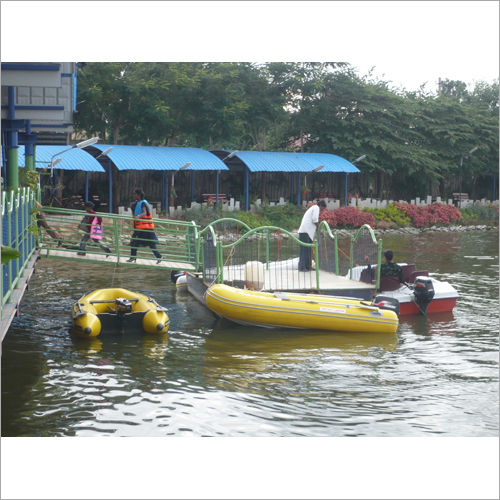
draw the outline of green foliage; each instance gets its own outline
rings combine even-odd
[[[1,264],[5,264],[22,256],[21,255],[16,249],[6,246],[1,245]]]
[[[40,178],[38,171],[31,171],[26,168],[19,168],[19,181],[21,186],[28,187],[34,192],[39,188],[39,184]]]
[[[280,227],[289,231],[295,230],[299,228],[304,213],[304,209],[294,204],[284,204],[286,205],[269,206],[267,205],[259,212],[260,216],[264,217],[269,221],[269,225]]]
[[[410,225],[411,219],[404,214],[404,212],[397,208],[395,204],[389,204],[384,208],[375,208],[377,209],[365,208],[364,210],[374,215],[376,221],[385,221],[389,223],[393,224],[398,227],[405,227]]]
[[[193,221],[202,228],[213,222],[221,218],[222,218],[221,212],[222,211],[213,207],[203,207],[202,205],[201,209],[186,209],[185,214],[185,219],[189,221]]]
[[[461,209],[462,217],[462,223],[466,225],[491,224],[498,224],[499,220],[499,209],[498,205],[482,205],[474,204]]]
[[[239,220],[245,223],[252,229],[261,226],[269,225],[273,225],[265,216],[258,214],[250,212],[240,211],[236,211],[231,213],[231,217]]]
[[[492,175],[497,175],[499,146],[498,83],[477,82],[471,90],[463,82],[443,79],[437,94],[426,92],[423,86],[417,93],[393,88],[389,82],[374,80],[370,74],[361,77],[347,63],[234,63],[131,62],[125,63],[89,63],[79,71],[77,130],[89,134],[98,134],[105,142],[135,144],[201,147],[206,149],[279,150],[299,149],[296,139],[303,136],[303,151],[332,153],[351,160],[365,153],[366,158],[357,164],[362,173],[351,181],[360,195],[407,199],[428,194],[434,186],[443,198],[457,189],[457,179],[462,178],[463,192],[489,189]],[[477,150],[470,156],[466,152],[477,146]]]
[[[242,211],[222,212],[219,210],[215,210],[211,207],[203,207],[197,210],[193,209],[186,209],[185,220],[191,220],[203,227],[214,221],[223,217],[230,217],[239,220],[248,225],[251,229],[261,226],[267,225],[280,227],[290,231],[298,229],[300,225],[302,217],[304,213],[304,209],[295,205],[288,204],[281,206],[266,207],[256,213]]]

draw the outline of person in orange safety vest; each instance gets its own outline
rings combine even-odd
[[[131,254],[127,262],[136,262],[137,248],[141,246],[148,246],[152,249],[153,253],[157,259],[157,264],[161,263],[162,255],[156,250],[156,244],[158,239],[154,231],[154,224],[152,218],[152,213],[150,204],[145,200],[145,196],[142,189],[136,188],[133,194],[135,200],[132,206],[134,230],[130,244],[131,246]]]

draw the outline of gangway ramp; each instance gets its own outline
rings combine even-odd
[[[94,216],[101,218],[103,233],[101,240],[88,239],[82,248],[82,237],[89,233],[85,230],[84,217],[93,215],[83,210],[74,210],[51,207],[41,207],[38,217],[38,229],[40,257],[56,258],[108,264],[165,269],[176,269],[188,271],[197,271],[199,266],[199,249],[198,226],[193,222],[189,222],[157,218],[153,219],[154,225],[154,235],[149,231],[144,231],[141,238],[131,241],[134,230],[132,217],[124,215],[110,214],[98,212]],[[132,263],[127,262],[131,255],[132,243],[137,250],[136,260]],[[161,260],[155,257],[149,245],[154,242],[157,250],[161,255]],[[104,250],[109,249],[109,254]]]

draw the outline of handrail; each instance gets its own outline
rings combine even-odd
[[[224,249],[233,248],[245,239],[255,234],[262,233],[267,233],[266,244],[266,264],[269,265],[269,233],[272,231],[278,231],[287,235],[300,245],[307,247],[315,248],[316,255],[318,252],[318,243],[317,239],[311,243],[306,243],[300,240],[288,230],[275,226],[260,226],[256,228],[251,229],[237,240],[233,242],[223,245],[221,241],[217,241],[216,246],[217,268],[217,282],[222,283],[224,279],[223,272],[223,253]],[[316,285],[319,290],[319,266],[315,265]]]
[[[242,225],[248,232],[252,229],[245,223],[237,219],[231,218],[222,218],[215,221],[214,221],[209,224],[203,229],[199,232],[201,236],[205,231],[207,231],[209,227],[212,227],[217,224],[223,222],[229,221],[231,222],[235,222]]]
[[[69,209],[57,207],[44,206],[40,208],[40,210],[47,213],[50,213],[66,215],[81,215],[86,213],[86,210]],[[153,222],[157,222],[163,224],[169,224],[181,226],[192,226],[193,221],[187,221],[168,219],[156,218],[152,218]],[[116,214],[105,212],[96,212],[96,216],[102,217],[106,217],[108,219],[112,219],[130,221],[132,220],[132,216],[128,215]]]
[[[274,231],[279,230],[280,232],[288,234],[294,240],[298,243],[304,246],[311,247],[315,246],[314,242],[312,243],[306,243],[301,241],[294,235],[286,229],[275,226],[260,226],[250,230],[239,238],[239,239],[234,242],[229,243],[221,246],[224,248],[229,248],[238,244],[244,239],[258,232],[263,232],[264,230],[268,230]]]
[[[360,235],[363,230],[368,230],[368,231],[373,242],[377,247],[377,261],[376,284],[376,288],[378,289],[380,285],[380,271],[381,263],[382,243],[382,239],[377,239],[373,230],[369,224],[363,224],[356,233],[354,237],[351,237],[350,250],[350,268],[349,275],[352,280],[353,256],[353,248],[354,244],[358,239]]]
[[[3,306],[12,299],[13,291],[18,285],[36,249],[34,233],[31,229],[33,220],[30,209],[34,198],[34,192],[28,187],[23,187],[17,190],[12,190],[8,192],[2,191],[1,195],[2,207],[0,217],[0,222],[2,245],[10,246],[20,253],[20,257],[2,265],[2,272],[0,278],[0,303],[1,309],[0,314],[3,318]]]
[[[367,229],[368,230],[374,244],[377,244],[378,242],[374,232],[370,225],[366,224],[363,224],[358,230],[355,235],[352,239],[353,242],[357,241],[363,229]]]
[[[318,236],[321,232],[325,233],[326,231],[326,236],[333,240],[334,242],[335,267],[335,274],[339,274],[338,248],[338,237],[332,233],[331,229],[329,225],[326,221],[321,221],[318,227]]]

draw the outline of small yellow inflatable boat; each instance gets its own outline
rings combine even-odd
[[[95,337],[99,335],[103,325],[119,327],[130,326],[140,328],[141,324],[146,333],[162,334],[167,332],[170,324],[166,309],[157,304],[155,300],[144,295],[120,288],[97,289],[81,298],[73,305],[72,313],[74,330],[77,335],[84,337]]]
[[[207,289],[205,296],[206,305],[214,312],[220,316],[240,324],[267,327],[279,327],[305,329],[314,329],[334,331],[351,332],[395,333],[398,327],[398,316],[394,310],[382,308],[371,303],[356,299],[323,295],[291,293],[268,293],[239,289],[222,284],[216,284]]]

